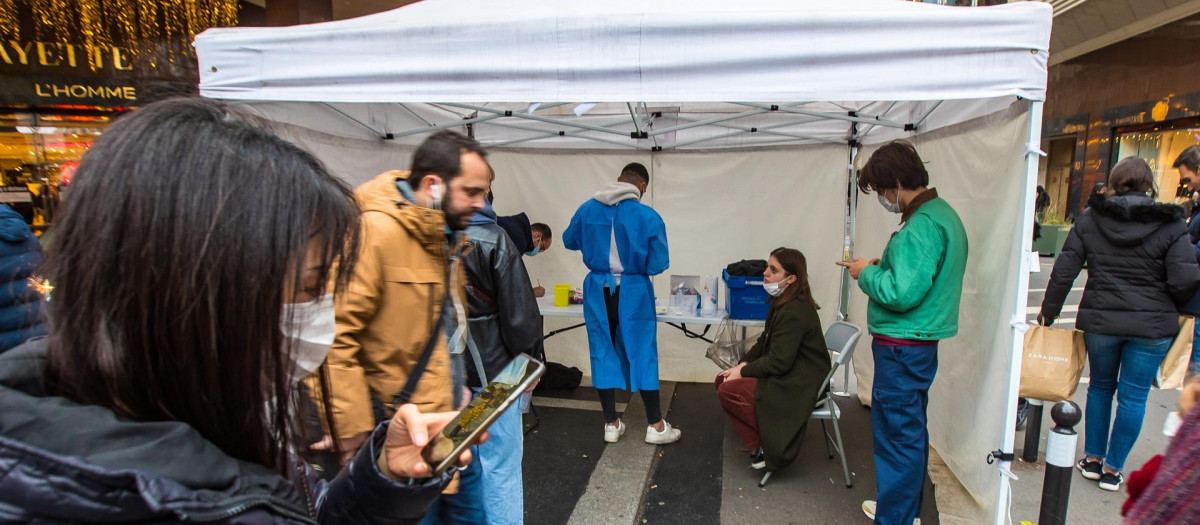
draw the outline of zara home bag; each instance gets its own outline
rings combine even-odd
[[[1086,360],[1086,351],[1083,332],[1079,331],[1035,325],[1025,333],[1020,386],[1020,396],[1022,397],[1054,402],[1071,399],[1078,386]]]

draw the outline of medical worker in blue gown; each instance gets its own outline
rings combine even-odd
[[[669,266],[668,248],[664,222],[653,209],[639,202],[649,183],[649,172],[641,163],[631,163],[624,167],[617,181],[603,188],[577,210],[563,236],[563,243],[568,250],[582,250],[584,262],[590,271],[584,283],[584,311],[589,341],[593,386],[597,389],[606,421],[604,436],[605,442],[614,443],[625,433],[625,426],[616,413],[615,388],[640,392],[646,410],[647,422],[645,442],[656,445],[678,442],[681,432],[662,419],[659,395],[656,316],[654,292],[649,277],[664,272]]]

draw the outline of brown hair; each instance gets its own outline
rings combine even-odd
[[[793,275],[797,277],[796,281],[787,287],[780,296],[774,298],[772,302],[773,306],[780,306],[793,299],[799,298],[808,302],[816,309],[820,309],[812,295],[807,272],[807,262],[805,257],[800,251],[790,248],[780,247],[771,252],[771,256],[777,260],[782,268],[789,276]]]
[[[1137,157],[1127,157],[1116,164],[1112,169],[1108,179],[1108,196],[1117,196],[1129,194],[1151,192],[1152,196],[1157,193],[1153,187],[1154,179],[1153,172],[1145,160]]]
[[[1200,172],[1200,145],[1192,145],[1183,150],[1176,158],[1172,165],[1175,169],[1181,166],[1185,166],[1190,170],[1194,172]]]
[[[922,160],[911,143],[901,140],[894,140],[876,150],[859,172],[857,184],[862,193],[901,188],[910,190],[929,186],[929,176]]]

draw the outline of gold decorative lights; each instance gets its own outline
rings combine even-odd
[[[153,55],[157,45],[164,51],[156,54],[171,61],[192,54],[191,42],[195,35],[210,27],[227,27],[237,25],[238,0],[0,0],[0,38],[18,40],[51,40],[80,45],[85,52],[91,69],[97,69],[101,63],[101,53],[114,46],[127,47],[136,55],[146,51]],[[21,35],[20,14],[23,10],[31,14],[33,35]]]

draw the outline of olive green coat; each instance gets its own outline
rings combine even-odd
[[[831,366],[820,320],[816,310],[809,302],[801,299],[793,299],[783,304],[770,307],[766,322],[766,329],[742,361],[747,363],[740,374],[758,379],[755,391],[755,408],[767,469],[774,471],[788,466],[794,461],[800,448],[804,431]]]

